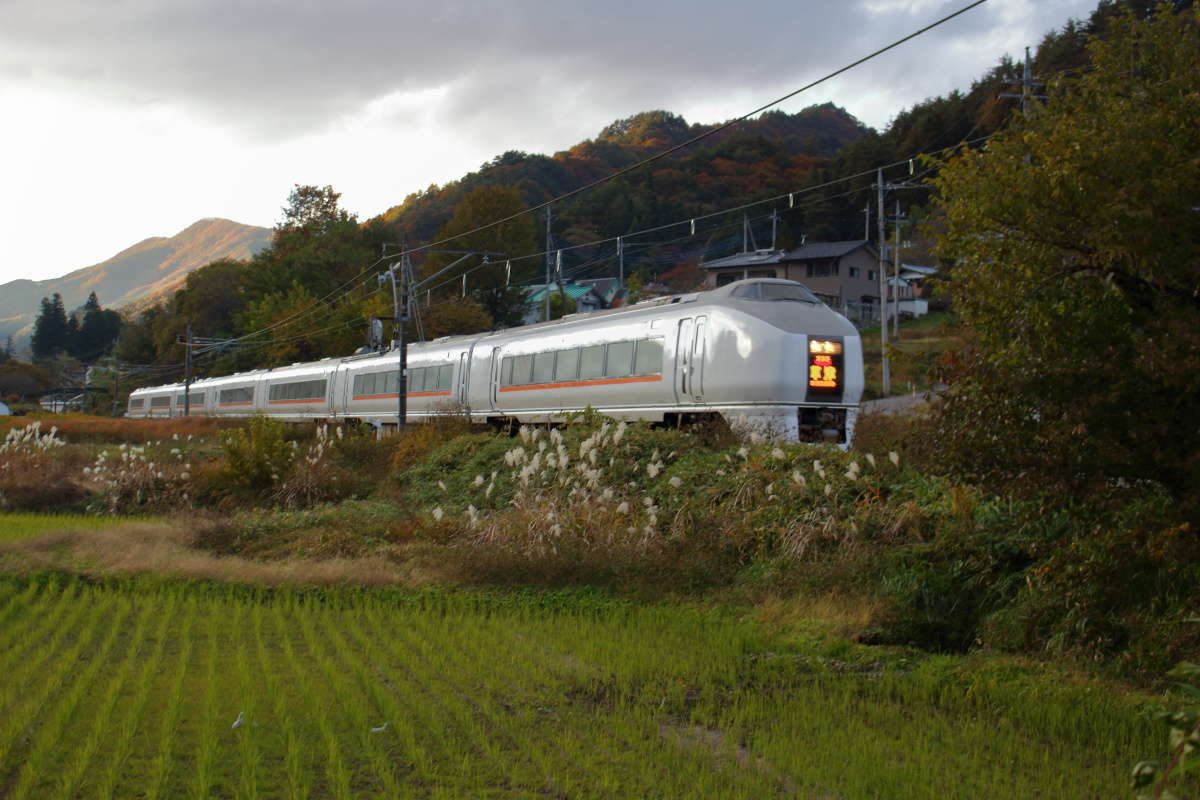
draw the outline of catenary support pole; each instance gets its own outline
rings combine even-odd
[[[881,387],[883,396],[890,395],[890,368],[888,354],[888,326],[887,267],[885,252],[886,247],[884,201],[884,183],[881,167],[877,171],[877,219],[879,252],[878,257],[878,271],[880,299],[881,373]]]
[[[192,352],[193,348],[191,323],[187,327],[187,335],[185,361],[185,381],[184,404],[184,416],[190,416],[190,387],[192,380]]]

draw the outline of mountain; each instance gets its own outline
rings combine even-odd
[[[564,245],[591,239],[599,231],[609,234],[652,227],[692,215],[711,213],[734,202],[781,194],[811,181],[816,170],[829,165],[838,153],[874,133],[843,109],[829,102],[793,113],[770,112],[727,128],[647,169],[639,170],[601,188],[556,205],[555,212]],[[639,113],[608,125],[596,136],[550,156],[510,150],[457,180],[409,195],[404,202],[385,211],[376,221],[413,241],[429,241],[467,193],[480,186],[497,185],[516,187],[527,205],[536,205],[719,127],[715,125],[690,123],[672,112],[658,110]]]
[[[28,337],[41,299],[56,292],[61,294],[67,311],[82,306],[90,292],[95,292],[102,306],[114,308],[161,296],[180,287],[189,272],[218,259],[246,259],[269,245],[272,233],[270,229],[242,224],[224,219],[209,218],[200,220],[173,236],[148,238],[99,263],[76,270],[62,277],[40,281],[18,280],[0,285],[0,340],[12,334],[18,341]]]

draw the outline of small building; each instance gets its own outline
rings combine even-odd
[[[877,318],[880,292],[879,277],[879,257],[875,247],[865,240],[806,243],[790,250],[762,250],[740,253],[699,264],[707,271],[706,286],[715,287],[747,278],[778,278],[799,281],[828,304],[853,319],[866,321]]]
[[[832,305],[840,305],[843,301],[879,303],[879,256],[874,247],[864,239],[851,241],[806,243],[792,250],[761,250],[733,255],[712,261],[702,262],[700,266],[708,272],[707,285],[711,287],[721,286],[737,280],[759,277],[787,279],[800,282]]]
[[[608,307],[602,298],[592,286],[565,280],[561,285],[561,291],[576,304],[574,313],[600,310]],[[547,295],[553,296],[560,291],[560,286],[557,282],[549,284],[538,284],[528,287],[526,297],[526,311],[522,321],[524,325],[542,321],[545,317],[545,306]]]
[[[621,281],[615,278],[576,279],[575,284],[582,286],[589,286],[594,290],[604,304],[603,308],[613,308],[623,305],[628,293]]]

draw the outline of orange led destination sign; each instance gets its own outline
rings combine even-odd
[[[840,394],[840,371],[842,364],[843,343],[839,340],[809,339],[808,386],[810,390],[816,390],[821,394]]]

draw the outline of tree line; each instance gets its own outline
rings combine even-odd
[[[93,291],[80,309],[67,313],[60,293],[42,299],[40,308],[35,320],[31,343],[34,360],[47,361],[64,354],[83,363],[91,363],[110,353],[120,336],[123,320],[119,312],[102,308],[96,295]],[[7,349],[11,356],[11,339]]]

